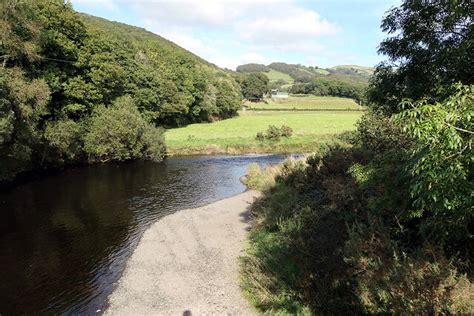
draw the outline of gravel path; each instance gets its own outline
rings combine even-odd
[[[180,211],[165,217],[153,225],[146,231],[130,259],[116,289],[109,298],[109,308],[105,314],[135,315],[139,314],[168,315],[251,315],[256,313],[242,296],[238,284],[238,258],[243,249],[248,229],[248,207],[258,195],[256,191],[248,191],[239,195],[199,208]]]

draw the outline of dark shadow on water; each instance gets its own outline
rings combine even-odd
[[[91,166],[66,170],[0,192],[0,270],[2,275],[0,285],[0,315],[35,314],[95,314],[95,310],[104,310],[107,300],[122,272],[128,259],[142,234],[150,225],[165,216],[179,210],[202,206],[244,192],[246,187],[238,180],[246,171],[249,163],[256,162],[263,166],[281,162],[286,156],[256,156],[171,158],[162,163],[137,162],[125,164],[112,164]],[[250,219],[250,209],[240,215],[243,222],[248,223]]]

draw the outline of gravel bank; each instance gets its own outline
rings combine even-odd
[[[238,284],[238,258],[244,247],[248,228],[248,208],[258,194],[254,191],[248,191],[239,195],[210,204],[200,208],[184,210],[165,217],[153,225],[146,231],[130,259],[116,289],[109,298],[109,307],[106,314],[198,315],[220,314],[245,315],[255,314],[252,308],[242,296]]]

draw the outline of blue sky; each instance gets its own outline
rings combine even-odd
[[[234,69],[238,64],[254,62],[267,64],[276,61],[324,67],[346,64],[355,64],[365,66],[373,66],[385,58],[377,53],[377,46],[385,36],[380,29],[381,19],[389,8],[400,4],[400,0],[317,0],[309,1],[287,0],[161,0],[72,0],[74,8],[78,11],[145,28],[168,39],[219,66]]]

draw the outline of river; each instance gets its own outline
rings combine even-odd
[[[258,156],[228,156],[173,158],[161,163],[140,162],[98,165],[68,170],[20,185],[0,193],[0,272],[2,276],[0,284],[0,315],[43,313],[65,314],[80,313],[91,314],[106,307],[107,298],[114,288],[114,283],[119,279],[127,261],[145,229],[162,217],[179,210],[198,207],[242,192],[246,189],[239,181],[249,163],[256,162],[263,166],[280,162],[286,157],[279,155],[262,155]]]

